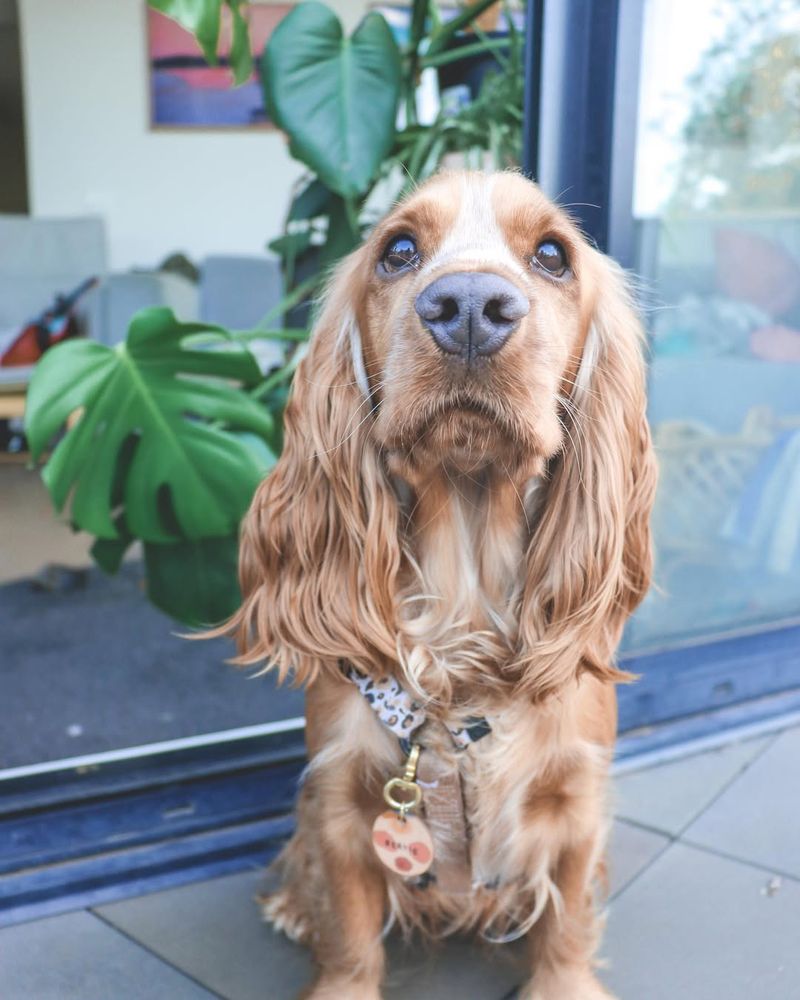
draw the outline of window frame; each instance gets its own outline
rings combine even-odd
[[[635,264],[633,203],[641,58],[645,0],[528,0],[542,38],[532,52],[540,51],[539,81],[527,91],[535,98],[526,107],[524,147],[526,172],[537,179],[547,194],[567,205],[591,240],[628,269]],[[687,739],[702,740],[734,728],[777,725],[800,707],[800,621],[776,622],[689,639],[621,657],[621,666],[640,676],[635,685],[619,687],[621,755],[652,754]]]

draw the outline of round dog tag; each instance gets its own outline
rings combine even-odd
[[[434,857],[432,838],[425,823],[415,815],[407,815],[401,819],[394,811],[386,811],[378,816],[373,825],[373,846],[379,859],[388,869],[406,878],[422,874],[430,868]]]

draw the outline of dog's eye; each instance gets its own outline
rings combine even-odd
[[[416,266],[419,260],[419,254],[415,240],[410,235],[401,235],[393,238],[385,248],[381,261],[384,270],[389,273],[397,273]]]
[[[562,277],[569,266],[566,252],[560,244],[553,240],[544,240],[537,248],[533,261],[541,268],[554,277]]]

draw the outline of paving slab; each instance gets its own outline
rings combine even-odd
[[[612,904],[602,952],[611,964],[603,978],[621,1000],[696,1000],[796,1000],[800,995],[800,949],[797,942],[800,923],[800,883],[785,879],[778,883],[763,871],[676,842]]]
[[[614,811],[616,815],[676,836],[704,810],[728,783],[748,767],[774,738],[770,736],[727,745],[719,749],[687,757],[670,763],[623,775],[614,781],[615,796]]]
[[[389,942],[388,979],[382,991],[386,1000],[452,1000],[502,1000],[522,978],[522,966],[518,958],[519,948],[513,945],[494,946],[472,939],[452,939],[431,947],[412,946],[405,949],[397,939]]]
[[[247,872],[111,904],[96,909],[105,920],[227,1000],[292,1000],[308,982],[313,971],[307,950],[293,944],[260,921],[254,898],[262,881],[262,872]],[[520,978],[511,954],[490,957],[490,948],[458,939],[432,949],[416,946],[406,951],[397,940],[390,941],[388,978],[384,993],[387,1000],[404,1000],[411,994],[418,1000],[500,1000]]]
[[[779,735],[732,745],[618,779],[619,813],[630,818],[615,820],[610,843],[611,905],[603,953],[612,963],[603,977],[621,1000],[708,1000],[711,996],[734,1000],[796,1000],[800,995],[800,836],[800,797],[793,793],[800,759],[800,728]],[[93,913],[75,913],[0,931],[0,998],[62,1000],[219,998],[232,1000],[294,1000],[313,973],[308,953],[261,923],[254,897],[263,884],[263,871],[254,870],[101,906]],[[498,1000],[509,995],[521,975],[512,948],[493,949],[470,940],[455,940],[438,947],[404,946],[390,938],[386,1000]]]
[[[616,820],[613,825],[609,845],[609,889],[612,897],[618,894],[651,863],[670,843],[669,838],[660,834],[634,826],[624,821]]]
[[[209,1000],[213,995],[85,910],[6,928],[0,931],[0,997],[6,1000],[150,1000]]]
[[[307,980],[310,968],[306,951],[290,942],[260,921],[255,899],[261,877],[260,870],[218,878],[98,907],[97,912],[128,935],[229,1000],[263,1000],[268,995],[278,1000],[292,997]]]
[[[772,744],[685,832],[684,839],[800,878],[800,727],[781,733]],[[800,913],[796,925],[800,942]]]

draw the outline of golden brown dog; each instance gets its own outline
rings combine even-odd
[[[469,930],[499,942],[522,936],[529,942],[530,977],[521,994],[527,1000],[597,1000],[609,996],[591,971],[598,933],[592,889],[603,859],[607,828],[606,783],[616,726],[615,682],[625,679],[612,660],[624,622],[647,590],[651,566],[648,520],[656,477],[645,411],[641,333],[619,268],[591,247],[568,217],[519,174],[454,173],[436,176],[390,213],[336,273],[286,411],[284,454],[258,490],[244,526],[240,560],[244,604],[231,623],[246,663],[265,661],[307,687],[308,776],[299,798],[297,831],[278,862],[284,885],[264,906],[269,919],[312,948],[320,971],[308,995],[316,1000],[377,1000],[384,966],[382,932],[388,919],[433,935]],[[431,824],[437,859],[426,885],[387,869],[373,851],[372,824],[381,812],[383,783],[403,769],[402,744],[351,678],[393,678],[425,715],[413,738],[463,798],[464,827]],[[470,716],[484,722],[489,735],[463,750],[456,747],[450,733]],[[469,882],[457,892],[436,870],[453,854],[468,858]]]

